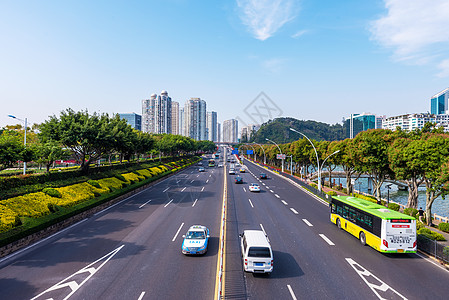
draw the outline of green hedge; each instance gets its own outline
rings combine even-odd
[[[446,240],[443,235],[442,235],[439,233],[433,231],[427,228],[423,227],[424,228],[420,228],[417,232],[419,234],[425,236],[430,239],[440,241],[444,241]]]
[[[99,205],[112,200],[119,196],[123,195],[135,189],[145,185],[166,175],[173,173],[166,167],[167,171],[166,171],[141,181],[138,181],[133,184],[123,182],[123,188],[113,190],[109,193],[105,194],[96,193],[95,197],[69,207],[61,207],[51,204],[48,208],[51,213],[36,218],[28,217],[17,218],[14,225],[15,227],[10,230],[0,233],[0,247],[22,238],[39,231],[73,216]],[[183,162],[185,167],[189,166],[195,159],[195,157]]]
[[[449,223],[441,223],[438,225],[438,229],[442,231],[447,232],[449,233]]]
[[[400,205],[395,203],[390,203],[389,202],[388,207],[390,210],[399,211],[400,209]]]

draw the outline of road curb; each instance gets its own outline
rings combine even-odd
[[[226,168],[226,164],[223,169],[224,171],[224,180],[223,191],[222,210],[221,217],[220,232],[219,249],[217,263],[217,270],[215,290],[215,295],[214,299],[216,300],[224,298],[224,294],[223,294],[225,282],[224,268],[225,264],[225,258],[224,254],[225,250],[225,242],[224,244],[226,233],[226,214],[227,206],[226,208],[227,200],[227,185]]]

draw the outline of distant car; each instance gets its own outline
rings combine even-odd
[[[236,163],[235,166],[240,166],[240,164],[238,163]]]
[[[260,173],[260,179],[267,179],[267,174],[263,173]]]
[[[223,165],[224,164],[220,163],[219,162],[218,167],[223,167]]]
[[[201,162],[199,162],[198,165],[201,166],[204,164]]]
[[[243,178],[239,176],[236,176],[235,178],[235,182],[236,184],[240,184],[243,183]]]
[[[260,186],[256,183],[251,183],[249,186],[249,191],[254,192],[260,192]]]
[[[230,168],[228,173],[234,175],[235,173],[235,169],[234,168]]]
[[[203,167],[201,167],[197,170],[200,172],[205,172],[205,168]]]
[[[210,235],[209,230],[206,226],[198,225],[194,225],[189,228],[185,236],[183,234],[182,252],[183,254],[198,255],[205,254],[207,251],[208,243]]]

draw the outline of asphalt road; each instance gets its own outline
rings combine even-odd
[[[106,210],[26,250],[0,261],[0,299],[67,299],[68,295],[72,299],[213,299],[217,266],[217,258],[223,185],[222,168],[206,168],[206,172],[198,172],[198,166],[193,166]],[[207,254],[201,256],[186,256],[181,253],[182,236],[193,224],[200,224],[209,227],[211,235]]]
[[[246,163],[250,172],[239,174],[244,180],[245,184],[233,184],[233,175],[228,175],[229,181],[228,216],[235,216],[236,225],[228,229],[227,239],[232,240],[238,232],[248,229],[262,229],[267,233],[274,252],[274,272],[270,275],[264,275],[241,272],[245,286],[238,286],[238,277],[235,273],[235,263],[227,260],[227,264],[233,271],[226,282],[225,294],[240,299],[401,299],[445,299],[449,293],[449,286],[441,283],[449,281],[449,272],[416,254],[384,255],[367,246],[363,247],[356,238],[333,225],[329,219],[329,207],[285,180],[251,163]],[[261,185],[261,193],[250,193],[247,185],[253,181]],[[239,244],[234,241],[227,249],[231,254],[239,251]],[[269,173],[269,180],[258,180],[260,172]],[[233,286],[237,287],[238,291],[233,291]]]

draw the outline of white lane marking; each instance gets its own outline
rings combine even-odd
[[[194,207],[198,200],[199,199],[195,199],[194,204],[193,202],[192,207]]]
[[[209,181],[209,180],[210,179],[206,180],[206,183],[210,182]]]
[[[379,299],[386,299],[379,295],[378,291],[385,292],[388,290],[390,290],[398,296],[403,299],[408,299],[402,295],[398,292],[389,286],[359,264],[352,259],[350,258],[345,258],[346,260],[356,272],[376,295]],[[367,277],[369,277],[372,281],[371,277],[377,280],[379,282],[375,283],[368,282]],[[391,292],[387,293],[391,295]]]
[[[204,191],[204,187],[205,189],[204,185],[201,190],[201,192]]]
[[[250,204],[253,209],[254,207],[250,199],[248,199]]]
[[[260,224],[260,226],[262,230],[264,233],[264,234],[267,238],[268,242],[270,242],[265,230],[262,224]]]
[[[67,287],[71,290],[68,295],[63,298],[68,299],[85,283],[99,270],[116,254],[124,247],[124,244],[104,256],[83,268],[66,278],[31,299],[32,300],[39,298],[43,295],[49,292],[60,289],[64,289],[64,291]],[[86,274],[87,276],[79,284],[74,280],[81,280]],[[100,262],[102,263],[99,266],[94,266]],[[69,281],[72,277],[76,278],[73,280]]]
[[[280,196],[276,194],[275,193],[275,197],[280,198]]]
[[[269,191],[272,193],[274,193],[274,191],[272,190]]]
[[[244,186],[243,189],[245,193],[246,191],[245,187]]]
[[[196,176],[199,177],[199,174]]]
[[[180,191],[182,192],[187,188],[185,187]]]
[[[286,201],[282,200],[281,201],[284,205],[288,205],[288,203]]]
[[[324,240],[330,245],[332,246],[335,245],[332,241],[323,234],[319,234],[320,237]]]
[[[142,300],[146,292],[144,290],[139,297],[138,300]]]
[[[164,207],[164,208],[168,206],[173,200],[172,198]]]
[[[297,299],[290,285],[287,285],[287,287],[293,300],[297,300]]]
[[[195,181],[193,180],[189,183],[193,183]]]
[[[163,189],[163,193],[167,191],[170,187],[166,188],[164,191]]]
[[[172,240],[173,243],[175,241],[177,236],[182,228],[184,224],[185,223],[182,223],[179,228]]]
[[[291,211],[295,214],[299,214],[294,208],[290,208]]]
[[[177,180],[176,183],[179,183],[180,181],[181,180]]]
[[[139,205],[139,209],[143,207],[150,202],[152,201],[150,200],[148,200],[148,201],[144,203],[140,206]]]
[[[210,173],[209,177],[213,176],[211,175]]]
[[[265,182],[264,184],[263,182],[262,185],[266,186]]]
[[[307,219],[302,219],[304,223],[306,223],[309,227],[313,227],[313,223],[312,225]]]

